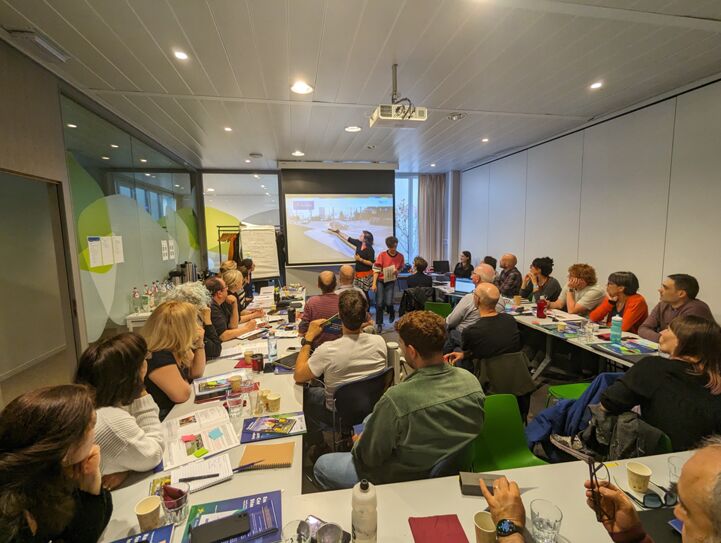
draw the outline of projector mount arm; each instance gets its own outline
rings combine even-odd
[[[394,108],[397,112],[401,114],[404,119],[410,118],[416,110],[409,98],[404,97],[400,97],[397,88],[397,64],[392,64],[392,89],[391,102],[394,106],[398,104],[398,108]]]

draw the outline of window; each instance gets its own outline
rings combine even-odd
[[[407,262],[412,262],[413,258],[418,255],[418,221],[417,217],[418,191],[418,175],[396,175],[395,186],[395,230],[399,243],[398,250],[405,255]]]

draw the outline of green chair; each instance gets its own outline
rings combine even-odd
[[[515,396],[508,394],[497,394],[486,397],[484,424],[480,435],[473,441],[468,449],[469,458],[461,459],[464,464],[470,465],[472,472],[484,472],[542,465],[547,463],[539,459],[528,449],[517,401]]]
[[[580,398],[583,393],[587,390],[591,383],[584,382],[582,383],[574,383],[549,386],[548,389],[548,393],[546,401],[546,408],[549,404],[552,397],[558,400],[568,399],[569,400],[576,400]]]
[[[669,436],[664,433],[659,441],[657,454],[666,454],[674,452],[671,440],[670,440]]]
[[[446,318],[452,311],[452,307],[450,303],[440,302],[436,302],[426,301],[424,307],[425,310],[431,311],[435,313],[444,318]]]

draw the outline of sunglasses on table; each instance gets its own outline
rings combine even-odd
[[[649,490],[644,494],[642,499],[638,498],[631,493],[625,490],[622,491],[635,503],[646,509],[657,509],[665,507],[671,507],[676,505],[678,501],[678,497],[674,492],[651,481],[650,484],[663,491],[663,495],[653,491]]]

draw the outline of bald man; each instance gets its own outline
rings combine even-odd
[[[305,336],[308,330],[310,322],[319,319],[328,319],[338,314],[339,296],[334,292],[337,285],[335,274],[331,271],[321,271],[318,277],[318,288],[322,291],[320,295],[310,297],[306,302],[298,328],[301,335]],[[313,349],[326,342],[334,340],[340,337],[340,333],[326,327],[320,335],[314,338],[311,345]]]
[[[522,274],[517,268],[517,259],[515,255],[508,253],[502,256],[500,262],[500,266],[502,270],[495,282],[499,289],[502,296],[508,297],[512,297],[519,294],[522,283]]]
[[[480,318],[474,302],[474,293],[472,292],[465,295],[456,305],[451,313],[446,319],[449,335],[444,348],[444,353],[449,353],[461,345],[461,335],[464,329],[474,323]],[[484,263],[476,267],[471,275],[471,280],[476,286],[482,283],[493,283],[495,276],[495,270],[489,265]],[[503,312],[504,308],[503,302],[499,301],[497,309],[499,312]]]
[[[497,287],[490,283],[479,283],[473,293],[474,305],[479,317],[477,321],[464,329],[462,333],[462,352],[453,352],[445,356],[446,361],[472,371],[473,367],[472,359],[481,360],[505,354],[521,351],[520,334],[515,319],[510,315],[496,310],[500,297],[500,293]]]
[[[338,286],[335,292],[339,296],[344,290],[357,290],[365,294],[363,290],[354,285],[355,271],[353,267],[349,265],[342,265],[339,270],[338,279]]]

